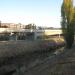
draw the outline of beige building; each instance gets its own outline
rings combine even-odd
[[[13,23],[1,23],[1,27],[5,27],[15,29],[25,28],[25,25],[24,25],[20,23],[17,24]]]

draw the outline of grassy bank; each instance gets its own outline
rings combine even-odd
[[[0,44],[0,57],[8,57],[18,55],[24,53],[32,52],[37,51],[41,51],[44,50],[42,51],[47,50],[45,51],[50,50],[53,48],[55,49],[58,45],[59,46],[63,45],[63,42],[60,40],[56,40],[48,39],[47,40],[43,40],[31,41],[1,41]]]
[[[31,41],[1,41],[0,44],[0,66],[1,68],[0,69],[1,73],[5,73],[4,72],[2,69],[4,66],[5,72],[9,72],[13,70],[17,68],[17,66],[22,66],[24,62],[24,66],[25,64],[26,66],[30,64],[31,64],[31,62],[35,63],[33,62],[37,60],[35,59],[39,59],[42,60],[46,58],[46,57],[50,55],[51,51],[55,51],[55,49],[57,49],[57,44],[54,40],[50,39],[45,39],[47,40],[43,40]],[[13,67],[11,69],[11,67],[13,63]],[[54,46],[52,45],[50,44],[54,44]],[[62,45],[62,40],[61,43]],[[54,47],[55,45],[56,47]],[[15,67],[16,65],[16,68]],[[8,67],[10,68],[7,68]]]

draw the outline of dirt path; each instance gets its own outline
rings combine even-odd
[[[62,53],[63,54],[55,55],[49,58],[43,62],[28,70],[23,73],[22,71],[23,74],[21,75],[75,75],[75,47],[74,47],[70,50],[66,50]]]
[[[70,50],[65,49],[62,53],[58,53],[57,56],[55,53],[50,56],[49,57],[49,52],[47,55],[47,53],[43,55],[43,54],[36,53],[31,55],[31,59],[32,57],[31,61],[29,58],[30,62],[29,60],[28,63],[26,63],[28,59],[25,59],[23,55],[23,59],[19,59],[18,61],[18,59],[14,62],[12,63],[14,64],[10,64],[10,63],[7,65],[6,65],[0,69],[0,73],[2,69],[3,73],[5,70],[8,71],[7,75],[71,75],[75,75],[75,47],[74,47]],[[7,74],[0,74],[2,75],[6,75]],[[10,72],[9,70],[10,68]]]
[[[12,58],[7,60],[9,60],[9,62],[8,61],[6,63],[5,62],[3,66],[0,66],[0,75],[6,75],[7,72],[7,75],[12,75],[12,73],[14,73],[14,75],[24,75],[25,73],[30,73],[28,71],[31,71],[32,72],[32,69],[34,71],[35,68],[35,72],[37,73],[36,71],[38,70],[39,68],[42,70],[43,69],[49,65],[46,65],[47,63],[49,63],[49,62],[46,62],[50,60],[50,57],[51,59],[54,58],[55,54],[53,55],[53,52],[52,53],[51,52],[44,52],[44,53],[42,53],[40,52],[40,53],[38,53],[36,52],[36,53],[32,53],[30,54],[29,55],[27,54],[27,56],[25,55],[25,56],[19,56],[20,57]],[[40,68],[41,65],[41,68]],[[18,74],[18,73],[20,73]],[[32,74],[34,74],[32,73]],[[54,59],[53,59],[54,60]],[[52,63],[52,62],[51,62]],[[44,65],[45,65],[45,66]],[[43,67],[42,66],[43,66]],[[16,73],[17,73],[17,74]]]

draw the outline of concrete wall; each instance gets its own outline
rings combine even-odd
[[[10,33],[15,33],[15,31],[18,35],[17,36],[20,34],[21,36],[23,32],[23,34],[29,33],[28,32],[32,33],[32,32],[34,33],[34,39],[36,40],[38,36],[40,36],[47,35],[45,36],[53,35],[57,35],[58,33],[58,35],[62,34],[62,30],[48,30],[50,29],[46,30],[32,30],[33,31],[31,32],[32,31],[29,29],[19,29],[7,28],[0,28],[0,33],[6,32],[12,34]],[[60,37],[60,36],[59,35],[59,37]]]
[[[47,35],[51,35],[62,34],[62,30],[45,30],[45,33],[43,34]]]

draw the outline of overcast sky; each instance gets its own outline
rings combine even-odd
[[[2,22],[6,22],[19,23],[26,24],[30,23],[34,23],[38,26],[42,26],[55,27],[60,27],[61,13],[60,14],[61,9],[61,5],[63,1],[64,0],[0,0],[0,19]]]

